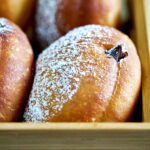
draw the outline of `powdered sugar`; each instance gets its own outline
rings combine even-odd
[[[44,121],[48,118],[52,117],[58,112],[62,110],[64,104],[71,100],[72,98],[77,92],[80,86],[80,80],[85,76],[91,76],[95,77],[97,81],[105,81],[105,77],[109,80],[112,87],[112,92],[106,94],[102,94],[102,99],[107,99],[112,95],[114,83],[111,84],[111,82],[116,80],[116,72],[117,72],[116,68],[117,63],[112,64],[112,69],[114,70],[112,74],[108,74],[101,73],[108,69],[103,65],[97,65],[99,64],[103,64],[100,56],[104,55],[104,48],[100,46],[99,40],[104,44],[109,44],[109,38],[112,38],[112,33],[115,34],[114,29],[106,27],[102,27],[97,25],[88,25],[88,26],[77,28],[70,32],[65,36],[61,38],[54,43],[44,51],[40,55],[37,61],[37,65],[35,78],[28,105],[25,112],[24,117],[26,121],[40,122]],[[96,41],[99,43],[95,43],[96,39],[100,39]],[[95,57],[97,55],[100,57]]]
[[[59,35],[55,22],[55,12],[56,14],[58,0],[39,0],[37,1],[36,22],[36,30],[37,36],[42,45],[42,47],[50,46],[49,45],[49,44],[56,40],[60,35]]]
[[[5,18],[1,18],[0,21],[0,33],[1,33],[7,30],[8,31],[12,31],[13,29],[13,27],[12,26],[8,26],[10,25],[8,24],[6,19]]]

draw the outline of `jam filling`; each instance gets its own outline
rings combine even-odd
[[[123,59],[128,56],[128,53],[127,52],[123,52],[122,49],[122,45],[117,45],[117,46],[105,51],[105,54],[109,56],[109,57],[113,57],[117,62],[118,64],[122,58]]]

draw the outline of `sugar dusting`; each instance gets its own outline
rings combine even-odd
[[[103,67],[99,68],[98,65],[93,65],[103,61],[98,57],[94,57],[94,55],[104,55],[104,49],[95,43],[95,39],[99,39],[100,42],[102,39],[104,44],[109,43],[109,38],[112,38],[112,32],[114,35],[113,28],[103,27],[96,25],[88,25],[83,27],[80,27],[71,31],[65,36],[61,38],[54,43],[44,51],[42,53],[37,60],[37,64],[36,73],[33,86],[27,107],[25,112],[24,117],[26,121],[39,122],[45,121],[46,119],[54,116],[57,112],[62,110],[63,104],[67,103],[75,94],[78,90],[80,86],[80,80],[85,76],[91,76],[95,77],[99,76],[100,78],[105,79],[105,76],[101,76],[100,69],[108,69]],[[110,81],[117,76],[112,73],[110,76]],[[112,93],[107,93],[105,96],[106,99],[110,97]],[[112,66],[113,69],[117,67]],[[93,57],[91,54],[92,51]]]
[[[55,15],[56,13],[58,0],[39,0],[37,1],[36,18],[36,28],[37,38],[38,36],[40,43],[41,41],[41,46],[44,47],[49,46],[49,44],[56,40],[60,36],[57,29],[55,22]]]
[[[0,21],[0,33],[2,33],[6,31],[7,30],[8,31],[12,31],[13,29],[13,27],[9,25],[8,24],[6,19],[5,18],[1,18]]]

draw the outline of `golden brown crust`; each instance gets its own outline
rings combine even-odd
[[[32,15],[33,9],[35,4],[35,0],[18,0],[20,1],[16,0],[0,0],[0,17],[4,17],[14,22],[23,28],[25,28],[28,23],[28,22]]]
[[[54,43],[41,54],[38,59],[37,64],[36,74],[28,105],[24,116],[26,121],[41,122],[46,121],[61,122],[88,122],[121,121],[125,121],[130,117],[135,105],[139,91],[141,80],[141,70],[140,61],[135,48],[132,42],[127,36],[115,29],[96,25],[91,25],[78,28],[72,31]],[[127,52],[129,54],[118,62],[111,56],[107,55],[106,51],[110,51],[109,49],[117,46],[121,44],[123,52]]]
[[[70,30],[76,27],[85,25],[90,24],[94,24],[111,26],[116,27],[120,24],[121,12],[121,0],[39,0],[37,1],[36,14],[36,24],[35,31],[36,29],[37,38],[41,47],[44,48],[48,47],[49,45],[60,37],[65,34]]]
[[[141,68],[139,60],[138,56],[137,58],[136,50],[132,42],[128,38],[124,36],[120,33],[119,32],[116,38],[114,35],[115,40],[120,40],[128,45],[129,45],[128,54],[129,55],[123,63],[119,64],[118,65],[117,77],[115,82],[115,86],[113,90],[112,96],[108,99],[106,101],[104,97],[105,97],[106,93],[107,93],[111,92],[111,88],[108,86],[113,86],[113,84],[111,84],[112,78],[110,82],[106,77],[104,82],[100,87],[96,87],[98,83],[94,83],[97,82],[91,77],[84,77],[81,82],[80,86],[80,90],[78,92],[71,101],[64,105],[64,106],[61,112],[57,115],[48,121],[60,122],[62,121],[83,122],[81,121],[89,122],[93,122],[98,121],[105,122],[128,121],[129,118],[131,118],[139,93],[140,89],[141,79]],[[109,74],[109,78],[114,72],[113,68],[108,67],[112,67],[108,65],[113,65],[113,63],[109,59],[110,64],[106,64],[103,60],[103,62],[106,66],[105,67],[110,69],[105,72],[105,77]],[[113,39],[109,43],[108,47],[111,45],[115,45],[115,43]],[[102,98],[98,95],[101,94],[99,93],[104,94]],[[107,44],[105,45],[101,44],[107,48]]]
[[[16,121],[20,116],[20,114],[23,109],[25,102],[26,99],[26,95],[28,91],[32,77],[33,65],[33,54],[32,49],[24,33],[13,23],[12,22],[2,18],[0,18],[0,121]]]
[[[70,30],[76,27],[85,25],[90,24],[94,24],[105,25],[109,26],[116,27],[118,26],[120,22],[121,12],[121,0],[77,0],[60,0],[60,3],[59,1],[58,6],[56,14],[56,24],[61,34],[65,34]]]

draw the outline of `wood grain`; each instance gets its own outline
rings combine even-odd
[[[132,0],[133,12],[134,18],[133,16],[136,36],[136,43],[142,66],[142,97],[143,115],[143,121],[146,122],[150,122],[150,75],[149,77],[150,73],[150,36],[150,1],[148,0]]]
[[[57,150],[150,150],[150,124],[148,123],[90,123],[50,123],[38,124],[16,123],[8,124],[10,123],[5,123],[0,125],[0,149],[7,150],[11,149],[12,150],[20,149],[23,150],[50,150],[48,149]]]
[[[35,131],[44,131],[55,130],[53,131],[60,130],[66,130],[70,131],[75,130],[82,130],[80,131],[87,130],[94,130],[92,131],[97,130],[95,131],[102,130],[116,130],[121,131],[121,130],[125,131],[142,130],[150,130],[150,123],[58,123],[52,122],[54,123],[0,123],[0,132],[5,131]],[[1,137],[1,133],[0,135]]]
[[[127,132],[120,131],[122,132],[116,131],[87,131],[71,131],[65,130],[63,131],[48,131],[26,132],[22,131],[17,134],[14,132],[9,132],[1,133],[0,144],[0,149],[3,150],[149,150],[150,148],[150,144],[149,140],[150,136],[150,132],[144,131],[125,131]]]

